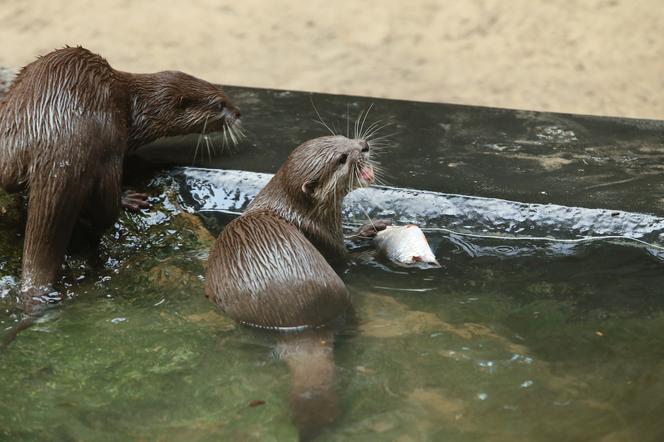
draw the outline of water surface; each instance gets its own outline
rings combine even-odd
[[[393,187],[421,190],[372,195],[369,202],[355,201],[373,215],[385,214],[424,225],[442,269],[402,270],[362,253],[343,276],[357,308],[359,324],[342,329],[334,346],[342,416],[320,436],[322,441],[370,440],[541,441],[659,441],[664,433],[664,353],[660,338],[664,333],[664,275],[658,249],[629,241],[552,242],[618,233],[661,247],[664,133],[663,123],[322,95],[313,96],[322,114],[344,128],[347,108],[352,116],[373,103],[372,117],[393,124],[393,149],[381,158]],[[151,190],[154,208],[140,215],[123,215],[97,252],[71,251],[59,287],[71,298],[25,332],[0,357],[0,440],[152,440],[173,441],[240,440],[297,440],[288,405],[289,376],[286,364],[274,355],[275,335],[236,326],[203,296],[205,264],[213,238],[250,197],[241,185],[229,186],[236,209],[197,206],[193,188],[171,171],[151,180],[133,182],[134,188]],[[310,105],[310,94],[238,88],[228,88],[241,107],[250,136],[233,156],[193,160],[194,138],[153,146],[153,160],[273,173],[297,143],[322,134]],[[20,262],[22,218],[0,212],[0,327],[10,328],[21,316],[13,300]],[[0,210],[21,205],[0,195]],[[363,221],[360,212],[348,210],[347,223]],[[469,234],[502,236],[480,238]]]

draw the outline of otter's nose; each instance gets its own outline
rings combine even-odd
[[[362,152],[369,152],[370,149],[369,144],[366,140],[359,140],[359,143],[361,147]]]
[[[239,119],[241,117],[241,113],[239,109],[232,107],[228,107],[223,110],[223,115],[227,118],[231,118],[235,120]]]

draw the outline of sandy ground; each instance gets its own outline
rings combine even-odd
[[[347,1],[257,0],[228,1],[192,0],[185,2],[50,0],[15,1],[0,0],[0,65],[21,66],[33,60],[35,56],[66,44],[80,44],[106,56],[114,67],[130,71],[182,70],[215,81],[230,84],[542,110],[664,119],[664,0],[467,0],[462,1],[404,0]]]

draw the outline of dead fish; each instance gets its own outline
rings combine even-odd
[[[377,250],[388,258],[389,260],[402,267],[437,268],[441,267],[432,251],[424,234],[418,226],[411,224],[401,226],[388,226],[383,230],[378,232],[374,240]]]

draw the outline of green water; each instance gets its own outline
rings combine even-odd
[[[661,263],[639,249],[596,243],[569,257],[471,257],[446,237],[431,238],[444,269],[423,271],[385,268],[370,260],[350,267],[344,276],[357,308],[358,325],[341,331],[335,345],[338,391],[343,415],[319,437],[321,441],[372,440],[538,441],[583,440],[628,441],[660,440],[664,407],[664,347],[660,344],[664,328]],[[162,191],[169,186],[163,181],[152,182],[155,207],[144,215],[124,215],[112,233],[103,238],[98,269],[76,254],[68,259],[62,285],[73,299],[47,313],[40,323],[25,331],[0,357],[3,377],[0,386],[0,440],[155,440],[172,441],[237,440],[297,440],[297,431],[291,419],[288,401],[289,375],[285,363],[274,356],[274,336],[236,326],[203,296],[204,265],[211,239],[196,216],[179,213]],[[2,274],[17,276],[21,226],[11,220],[1,229]],[[10,294],[0,301],[0,323],[5,329],[18,319]]]

